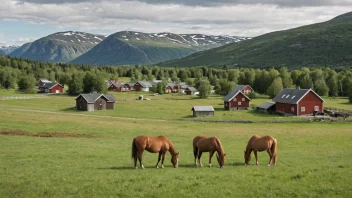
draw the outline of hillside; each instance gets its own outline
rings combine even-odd
[[[20,47],[16,49],[9,54],[10,57],[20,57],[22,56],[24,52],[26,52],[32,43],[30,42],[31,43],[26,43],[24,44]]]
[[[123,31],[111,35],[102,42],[94,47],[93,49],[74,60],[70,63],[97,65],[117,65],[146,64],[154,64],[163,61],[177,58],[181,58],[196,52],[221,46],[230,43],[248,39],[244,37],[226,36],[213,36],[197,34],[183,34],[161,33],[146,33],[127,31]]]
[[[0,55],[4,55],[5,56],[6,55],[5,51],[4,51],[0,49]]]
[[[61,32],[55,33],[37,40],[32,43],[21,55],[16,55],[17,52],[9,54],[12,56],[16,56],[32,60],[48,62],[68,62],[88,51],[103,40],[106,37],[101,35],[97,35],[81,32],[75,32],[69,31],[67,32]]]
[[[163,66],[178,66],[183,67],[204,65],[205,66],[221,66],[226,65],[229,67],[260,67],[287,66],[293,68],[305,66],[344,66],[352,64],[352,12],[339,16],[329,21],[325,22],[282,31],[274,32],[259,36],[252,39],[237,43],[234,43],[217,48],[193,54],[187,57],[177,60],[173,60],[159,64]]]
[[[10,46],[2,45],[4,46],[0,46],[0,50],[1,50],[7,54],[11,54],[10,53],[18,48],[19,48],[19,46],[13,45],[8,45]]]

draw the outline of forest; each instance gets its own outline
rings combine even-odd
[[[67,93],[70,95],[76,95],[81,93],[98,92],[106,92],[107,87],[105,81],[109,79],[117,80],[121,77],[129,77],[133,82],[141,80],[151,81],[152,80],[161,80],[165,84],[170,81],[177,82],[186,82],[188,85],[198,87],[201,81],[206,81],[215,88],[216,94],[225,95],[232,90],[235,85],[240,84],[248,84],[255,90],[257,94],[265,94],[273,97],[284,88],[294,88],[299,87],[303,89],[311,88],[320,95],[325,96],[352,96],[352,72],[351,68],[347,68],[337,71],[328,67],[316,67],[312,68],[304,67],[297,69],[291,70],[285,67],[277,68],[260,69],[252,68],[240,68],[236,69],[200,67],[184,68],[149,66],[96,66],[55,63],[38,62],[19,58],[12,58],[4,56],[0,56],[0,88],[5,89],[16,89],[28,93],[36,92],[35,86],[37,81],[41,78],[46,78],[52,81],[55,81],[68,87]]]

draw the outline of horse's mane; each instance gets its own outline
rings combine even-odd
[[[221,143],[219,139],[216,137],[215,136],[216,140],[216,141],[219,147],[220,153],[218,154],[223,155],[224,153],[223,148]]]
[[[167,140],[167,141],[169,145],[169,152],[173,154],[176,154],[176,151],[174,146],[172,142],[168,139]]]

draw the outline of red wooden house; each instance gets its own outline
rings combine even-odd
[[[323,112],[323,106],[324,100],[316,93],[311,89],[283,89],[277,96],[273,98],[273,100],[276,104],[276,111],[282,113],[290,115],[295,115],[299,116],[304,115],[311,115],[315,112]]]
[[[236,110],[247,109],[249,108],[250,98],[247,97],[242,91],[238,90],[233,90],[227,95],[223,98],[225,111],[226,110]]]
[[[248,85],[236,85],[234,89],[235,90],[240,90],[242,93],[247,94],[255,91]]]
[[[125,92],[130,91],[130,87],[125,84],[117,83],[112,83],[108,88],[109,91],[121,92]]]
[[[149,92],[149,88],[153,87],[152,86],[149,82],[143,81],[139,81],[135,83],[134,86],[134,90],[136,91],[140,91]]]
[[[58,83],[47,83],[43,84],[43,85],[39,87],[39,92],[42,93],[63,93],[64,87],[64,86]]]

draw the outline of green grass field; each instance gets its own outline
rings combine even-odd
[[[63,95],[54,96],[44,99],[16,100],[0,100],[0,106],[44,110],[59,113],[33,112],[23,112],[0,108],[0,132],[15,132],[21,130],[31,135],[0,135],[0,197],[216,197],[352,197],[352,188],[350,183],[352,176],[351,158],[352,154],[352,142],[351,124],[334,122],[328,123],[265,123],[243,124],[186,122],[178,118],[189,119],[191,106],[208,104],[220,109],[222,103],[218,95],[206,100],[197,99],[186,96],[171,95],[155,96],[144,94],[150,101],[129,100],[138,97],[139,93],[116,94],[116,98],[130,101],[118,101],[115,111],[83,112],[79,113],[93,115],[88,117],[73,114],[74,98]],[[133,137],[143,134],[153,136],[165,134],[173,143],[180,154],[179,169],[172,168],[170,154],[166,154],[165,169],[155,169],[158,154],[144,153],[143,160],[146,170],[133,169],[131,158],[131,145]],[[222,143],[227,157],[224,169],[220,169],[214,155],[212,168],[205,167],[195,168],[192,150],[192,138],[197,135],[218,136]],[[278,165],[270,167],[265,166],[269,159],[267,153],[259,153],[259,166],[254,166],[254,155],[249,166],[244,166],[243,151],[249,138],[252,134],[265,135],[272,135],[278,139]],[[252,113],[248,111],[226,112],[224,118],[239,119],[255,119],[269,119],[266,115]],[[111,117],[95,117],[93,116],[109,115],[125,117],[176,119],[164,120],[130,120]],[[339,105],[345,109],[350,107],[345,98],[326,100],[326,104]],[[63,134],[61,138],[32,136],[43,132]],[[202,164],[207,166],[208,154],[202,156]],[[267,99],[255,99],[252,103],[259,104]],[[275,116],[274,119],[296,119]],[[180,100],[168,100],[168,98],[177,98]],[[78,134],[87,136],[71,137]]]

